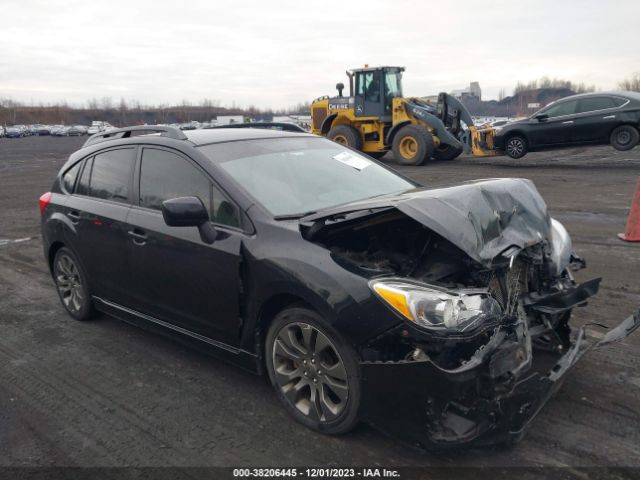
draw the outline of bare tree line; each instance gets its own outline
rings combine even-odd
[[[583,82],[579,83],[575,83],[567,80],[545,76],[539,79],[526,82],[518,82],[514,90],[513,95],[523,92],[539,89],[561,88],[571,90],[576,93],[584,93],[596,91],[596,85],[587,85]],[[617,86],[620,90],[640,92],[640,72],[636,72],[629,77],[619,82]],[[499,92],[499,100],[505,99],[505,91],[503,87]]]
[[[191,121],[207,122],[219,115],[241,115],[252,118],[268,119],[276,115],[284,115],[310,112],[310,103],[300,102],[287,108],[274,109],[270,108],[260,108],[253,105],[241,107],[233,100],[230,106],[223,106],[221,101],[217,99],[205,98],[197,102],[192,102],[186,99],[176,104],[145,105],[136,100],[116,99],[109,96],[88,99],[83,106],[70,106],[65,99],[50,105],[40,102],[34,105],[16,101],[9,98],[0,98],[0,124],[33,123],[86,123],[96,119],[104,119],[119,125],[142,123],[181,123]],[[539,79],[526,82],[518,81],[513,92],[513,96],[541,89],[564,89],[577,93],[596,91],[595,85],[588,85],[567,80],[545,76]],[[640,92],[640,71],[618,82],[618,89]],[[498,95],[499,102],[506,98],[506,89],[500,88]]]
[[[626,78],[620,82],[619,81],[618,87],[622,90],[633,91],[640,92],[640,72],[637,72],[630,76],[631,77]]]
[[[514,96],[522,92],[540,89],[567,89],[572,91],[575,93],[581,93],[592,92],[596,90],[595,85],[587,85],[583,82],[579,83],[575,83],[571,81],[557,78],[552,78],[544,76],[537,80],[532,80],[528,82],[524,82],[518,81],[513,93]]]

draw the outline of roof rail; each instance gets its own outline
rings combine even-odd
[[[271,129],[275,129],[285,131],[308,133],[305,129],[298,125],[294,123],[284,122],[251,122],[247,123],[234,123],[225,125],[221,125],[212,127],[212,129],[233,128],[252,128]]]
[[[131,137],[132,132],[144,131],[158,133],[162,136],[178,140],[188,140],[187,136],[178,128],[169,126],[154,126],[143,125],[139,126],[133,126],[114,129],[107,131],[94,134],[86,140],[83,147],[85,147],[106,141],[123,138],[127,138]]]

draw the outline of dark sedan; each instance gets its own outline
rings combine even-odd
[[[44,253],[63,306],[75,320],[89,320],[96,310],[182,340],[257,373],[267,373],[282,404],[297,421],[322,433],[346,433],[362,419],[388,432],[424,446],[513,441],[517,439],[590,345],[583,329],[571,336],[571,311],[597,292],[600,278],[577,285],[571,271],[583,266],[563,225],[549,217],[545,203],[530,180],[494,179],[435,189],[423,188],[365,155],[328,140],[304,133],[242,128],[188,131],[167,127],[132,127],[93,135],[62,168],[50,191],[40,198]],[[631,316],[601,339],[599,347],[624,337],[640,325],[640,315]],[[157,135],[132,135],[144,130]]]
[[[22,130],[18,128],[14,127],[7,127],[5,132],[5,136],[8,138],[20,138],[24,136],[24,134]]]
[[[632,92],[620,92],[604,93],[598,92],[567,97],[552,103],[543,108],[527,119],[511,123],[505,126],[495,135],[494,142],[495,147],[505,151],[511,158],[521,158],[529,151],[541,149],[594,144],[610,144],[618,150],[628,150],[636,146],[640,139],[640,93]]]

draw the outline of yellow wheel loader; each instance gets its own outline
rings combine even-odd
[[[370,68],[365,68],[348,70],[349,97],[343,95],[344,86],[341,82],[336,85],[338,97],[323,96],[314,100],[311,106],[312,133],[324,136],[337,142],[364,152],[375,158],[380,158],[392,149],[396,161],[405,165],[420,165],[432,158],[439,160],[451,160],[460,155],[463,151],[478,156],[488,156],[500,154],[493,147],[494,130],[490,128],[481,128],[474,126],[470,113],[460,101],[445,93],[440,93],[436,103],[423,98],[405,98],[402,94],[402,74],[404,67],[387,66]]]

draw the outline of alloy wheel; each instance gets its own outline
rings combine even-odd
[[[311,325],[299,321],[284,326],[276,335],[273,346],[273,364],[275,380],[288,402],[303,415],[314,421],[325,422],[337,419],[346,408],[349,390],[346,368],[336,348],[326,335]]]
[[[507,151],[511,157],[517,157],[521,156],[524,151],[525,146],[523,141],[519,138],[514,138],[508,141],[507,147]]]
[[[84,292],[79,270],[72,258],[67,255],[60,255],[56,261],[54,273],[57,287],[61,298],[66,308],[72,312],[77,313],[82,309],[84,298]]]

